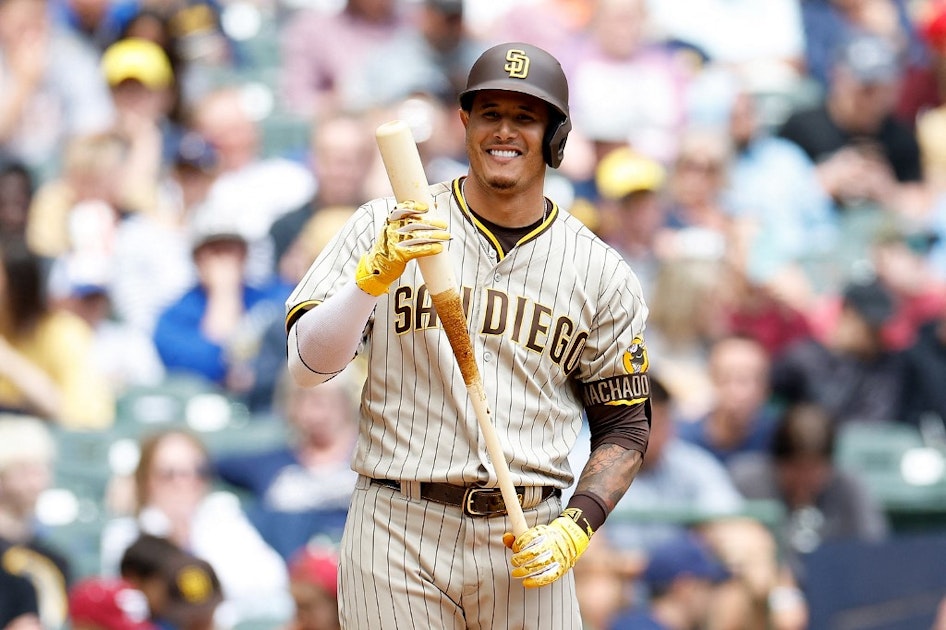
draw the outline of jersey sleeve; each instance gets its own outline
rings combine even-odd
[[[648,312],[637,277],[624,261],[616,256],[604,273],[608,280],[603,284],[597,314],[583,350],[577,376],[584,406],[589,410],[599,406],[632,406],[642,404],[648,400],[650,390],[647,374],[649,362],[644,336],[645,324]]]
[[[286,331],[290,329],[302,314],[325,300],[353,279],[359,259],[371,246],[381,226],[394,203],[389,197],[373,200],[361,206],[330,241],[309,268],[302,279],[292,291],[286,302]]]

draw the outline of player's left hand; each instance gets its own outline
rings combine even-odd
[[[508,533],[504,535],[503,541],[514,553],[510,560],[513,569],[511,575],[515,578],[523,579],[523,586],[530,588],[541,587],[556,581],[575,565],[576,561],[588,546],[592,532],[583,530],[574,519],[564,513],[547,525],[538,525],[527,530],[517,537]]]

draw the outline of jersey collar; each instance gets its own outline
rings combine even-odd
[[[462,184],[465,177],[458,177],[452,182],[453,195],[463,215],[487,240],[496,252],[501,261],[506,255],[496,235],[472,213],[463,196]],[[549,201],[551,207],[545,219],[535,228],[521,237],[516,243],[516,247],[535,239],[550,228],[558,216],[559,210],[556,203]]]

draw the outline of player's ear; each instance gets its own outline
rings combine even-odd
[[[462,108],[458,108],[458,112],[460,120],[465,129],[468,126],[470,118],[470,113]]]

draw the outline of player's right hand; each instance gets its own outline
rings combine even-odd
[[[356,282],[361,289],[370,295],[379,296],[387,292],[389,286],[404,272],[407,262],[414,259],[437,254],[443,250],[444,242],[451,238],[445,221],[425,216],[428,209],[425,204],[409,201],[405,201],[397,204],[389,216],[373,246],[360,260],[356,272]]]

